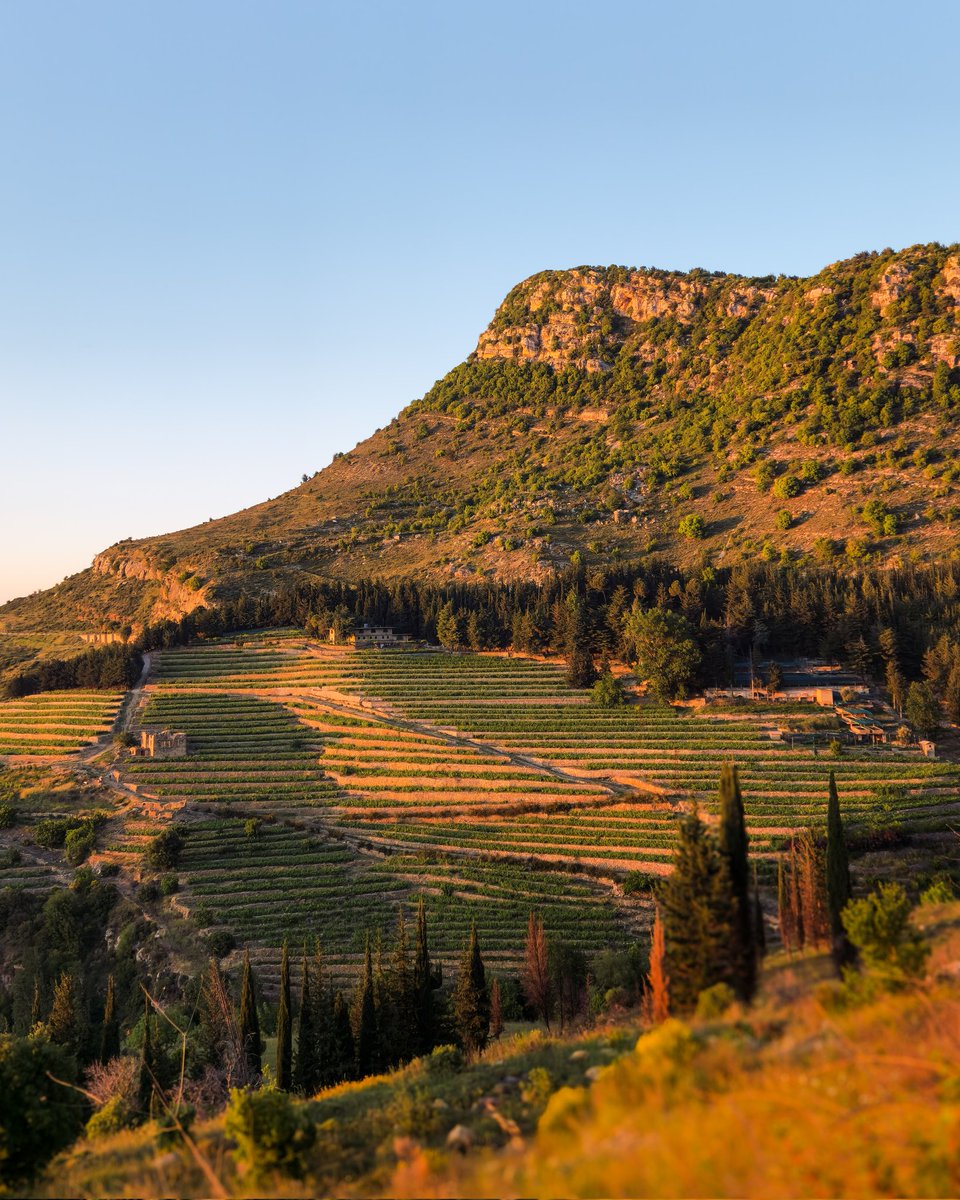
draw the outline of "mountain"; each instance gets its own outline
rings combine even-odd
[[[420,575],[441,579],[541,579],[565,565],[578,549],[588,564],[660,554],[679,562],[727,565],[752,556],[802,563],[805,557],[886,563],[954,555],[960,504],[960,246],[931,244],[858,255],[804,279],[609,267],[541,272],[511,289],[469,357],[374,435],[293,490],[252,508],[169,535],[118,543],[99,554],[89,569],[48,590],[0,607],[0,631],[107,629],[186,612],[243,591],[259,593],[296,578]]]

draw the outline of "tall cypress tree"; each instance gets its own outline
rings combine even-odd
[[[141,1119],[146,1120],[151,1111],[154,1093],[157,1085],[157,1058],[152,1029],[152,1016],[149,999],[145,997],[144,1020],[144,1035],[141,1050],[138,1083],[138,1111]]]
[[[470,937],[461,960],[459,973],[453,996],[454,1019],[461,1042],[468,1055],[475,1055],[484,1049],[489,1037],[490,1007],[485,974],[475,922],[471,926]]]
[[[341,992],[337,991],[332,1001],[331,1040],[331,1057],[325,1073],[326,1078],[331,1084],[354,1077],[356,1055],[349,1008]]]
[[[240,1035],[247,1077],[250,1082],[258,1080],[262,1074],[262,1045],[257,1007],[255,982],[249,954],[249,950],[245,950],[243,966],[239,1023],[240,1027]]]
[[[845,936],[841,916],[842,911],[850,899],[851,888],[848,852],[841,815],[835,775],[831,770],[829,778],[826,854],[826,886],[829,916],[834,947],[840,950],[845,944]]]
[[[388,1048],[393,1061],[404,1062],[412,1056],[417,1037],[416,1007],[414,989],[414,976],[410,966],[406,923],[402,907],[399,913],[396,941],[391,968],[391,996],[394,1019],[394,1027],[392,1033],[392,1046]]]
[[[734,989],[743,1000],[750,1000],[756,987],[756,960],[749,872],[749,842],[746,826],[744,809],[736,766],[725,763],[721,769],[719,795],[720,818],[719,833],[719,848],[726,862],[730,885],[736,908],[736,918],[733,926],[730,950]]]
[[[302,1094],[312,1095],[319,1087],[319,1075],[317,1055],[317,1018],[310,983],[310,968],[305,951],[302,962],[302,973],[299,1006],[297,1049],[293,1075],[293,1088]]]
[[[276,1086],[280,1091],[290,1091],[292,1084],[292,1031],[289,959],[287,941],[283,942],[280,972],[280,988],[277,1027]]]
[[[99,1061],[104,1063],[118,1056],[120,1051],[119,1024],[116,1012],[115,981],[112,972],[108,977],[101,1033],[99,1052]]]
[[[753,933],[755,950],[758,961],[766,955],[766,937],[764,917],[760,896],[756,869],[754,867],[753,882]]]
[[[355,997],[354,1024],[354,1044],[356,1068],[359,1079],[373,1072],[377,1051],[377,1028],[372,957],[369,934],[366,941],[365,958]]]
[[[62,1046],[75,1056],[80,1054],[83,1031],[78,992],[77,979],[71,974],[64,970],[55,985],[52,1007],[47,1023],[50,1040]]]
[[[679,834],[673,857],[673,870],[662,888],[661,907],[666,948],[666,967],[670,982],[671,1006],[679,1012],[694,1007],[701,991],[719,982],[736,983],[730,956],[731,942],[739,915],[732,891],[726,862],[695,808],[680,824]]]
[[[426,913],[424,899],[421,894],[418,905],[416,945],[414,967],[414,999],[416,1026],[416,1052],[420,1054],[428,1053],[433,1049],[435,1042],[435,1021],[433,997],[433,978],[428,946]]]

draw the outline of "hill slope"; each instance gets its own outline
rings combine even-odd
[[[960,246],[932,245],[855,256],[806,279],[587,267],[537,274],[510,291],[470,357],[378,432],[294,490],[245,511],[162,537],[119,543],[97,556],[91,568],[50,590],[0,607],[0,630],[105,628],[182,613],[222,596],[263,591],[295,578],[423,575],[465,578],[536,579],[560,568],[578,548],[590,562],[663,553],[676,560],[727,564],[759,554],[783,560],[845,552],[854,561],[952,554],[958,505],[960,421]]]

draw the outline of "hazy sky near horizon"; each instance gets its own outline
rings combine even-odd
[[[960,240],[960,98],[957,87],[958,4],[942,2],[656,3],[640,0],[592,6],[555,0],[330,3],[325,0],[0,0],[0,530],[0,601],[59,581],[119,538],[161,533],[233,511],[284,491],[383,424],[467,354],[510,286],[536,270],[589,263],[805,275],[860,250]]]

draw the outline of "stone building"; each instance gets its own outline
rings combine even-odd
[[[187,742],[186,733],[182,731],[158,730],[152,730],[144,729],[140,735],[140,745],[133,750],[137,757],[164,758],[177,758],[187,756]]]
[[[328,641],[332,644],[352,645],[358,649],[399,645],[402,640],[392,627],[364,625],[353,629],[338,637],[335,629],[330,629]]]

